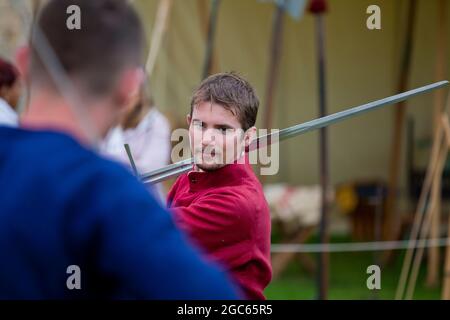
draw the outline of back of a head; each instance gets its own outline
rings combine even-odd
[[[144,43],[143,29],[138,15],[126,0],[51,0],[40,12],[37,22],[37,28],[33,29],[31,49],[31,65],[30,69],[32,84],[57,89],[47,64],[54,62],[42,60],[38,44],[39,38],[37,32],[41,32],[49,44],[60,64],[71,80],[75,83],[82,94],[93,97],[102,96],[109,93],[116,83],[121,73],[125,68],[139,66],[142,62]],[[80,29],[70,29],[67,24],[70,17],[68,8],[74,5],[79,8],[80,18]]]

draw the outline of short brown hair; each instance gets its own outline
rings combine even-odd
[[[192,117],[193,108],[200,103],[207,102],[216,103],[231,111],[237,116],[242,127],[242,129],[246,130],[255,125],[259,104],[259,100],[256,95],[254,90],[250,83],[234,72],[227,73],[220,73],[212,75],[205,79],[199,86],[194,93],[191,102],[191,109],[190,113]]]
[[[41,58],[37,45],[37,31],[40,31],[47,41],[64,70],[70,78],[77,79],[82,91],[93,96],[107,94],[115,84],[124,68],[130,66],[138,66],[142,64],[144,41],[144,34],[140,19],[134,9],[124,0],[51,0],[40,12],[37,22],[37,28],[33,28],[31,44],[31,76],[35,81],[54,88],[55,84],[45,63]],[[81,12],[81,29],[69,30],[67,26],[67,8],[72,5],[77,5]]]
[[[0,57],[0,89],[4,88],[2,87],[10,88],[15,84],[19,76],[19,72],[18,71],[14,65],[5,60]]]

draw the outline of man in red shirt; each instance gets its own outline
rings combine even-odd
[[[270,262],[270,212],[262,188],[249,163],[245,149],[256,135],[255,124],[259,102],[251,85],[245,80],[233,73],[223,73],[211,76],[203,81],[194,94],[191,103],[191,110],[188,118],[190,142],[195,164],[192,171],[179,177],[168,194],[168,206],[174,213],[175,220],[181,229],[185,230],[192,240],[205,250],[211,259],[222,264],[230,272],[242,289],[248,299],[264,299],[263,291],[270,281],[272,273]]]

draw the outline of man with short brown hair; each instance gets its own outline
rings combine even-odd
[[[234,73],[222,73],[211,76],[203,81],[193,95],[188,121],[192,152],[194,157],[194,167],[192,171],[179,177],[168,195],[168,205],[174,212],[175,220],[182,229],[186,230],[195,243],[204,248],[210,258],[224,265],[232,274],[249,299],[264,299],[263,291],[271,280],[270,249],[270,216],[268,207],[262,188],[249,163],[245,151],[256,134],[255,124],[259,101],[252,87],[246,80]]]

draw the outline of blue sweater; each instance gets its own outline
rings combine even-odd
[[[137,299],[237,299],[235,288],[218,268],[202,260],[199,253],[187,243],[184,237],[176,228],[168,212],[161,208],[141,183],[125,169],[115,163],[104,159],[83,147],[67,135],[49,131],[33,131],[0,127],[0,299],[130,298]],[[82,289],[68,289],[67,282],[76,284],[78,279]],[[68,267],[74,265],[78,267],[80,272]]]

